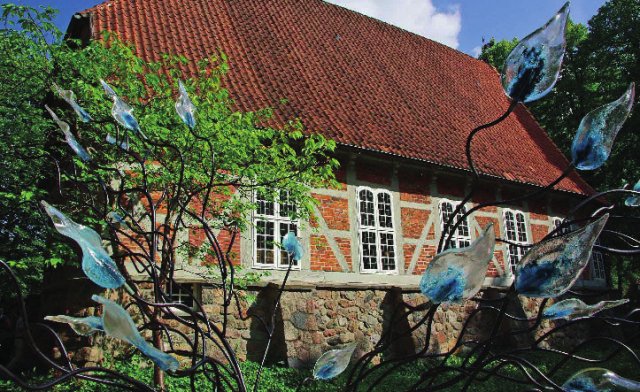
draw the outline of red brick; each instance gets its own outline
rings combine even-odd
[[[410,208],[401,208],[401,219],[403,231],[404,238],[419,238],[425,226],[430,215],[430,211],[426,210]]]

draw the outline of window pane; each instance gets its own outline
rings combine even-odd
[[[521,213],[517,213],[516,215],[517,225],[518,237],[518,241],[525,243],[528,242],[526,228],[524,216],[525,215]]]
[[[287,233],[292,232],[297,236],[298,234],[297,228],[297,224],[292,222],[280,222],[280,242]],[[284,250],[285,249],[280,249],[280,264],[284,266],[288,266],[290,261],[292,262],[294,266],[297,266],[298,261],[294,260],[290,257],[289,253]]]
[[[513,273],[515,272],[515,267],[519,261],[520,260],[519,251],[518,247],[510,244],[509,247],[509,262],[512,274]]]
[[[378,216],[380,227],[385,228],[392,228],[393,226],[392,220],[391,199],[390,195],[384,192],[380,192],[377,196],[378,206]]]
[[[188,289],[190,285],[181,285],[170,282],[169,285],[169,291],[168,295],[171,303],[176,303],[183,304],[191,308],[194,306],[194,300]]]
[[[507,211],[506,213],[505,211],[505,230],[506,232],[507,240],[512,241],[516,241],[517,239],[514,216],[512,212],[511,211]]]
[[[450,240],[445,243],[445,250],[448,249],[464,247],[468,246],[471,240],[467,216],[463,220],[462,217],[466,213],[466,209],[463,205],[462,207],[444,234],[447,237],[453,227],[459,220],[460,223],[453,234]],[[452,215],[456,207],[452,203],[444,202],[440,204],[441,224],[443,227]]]
[[[368,190],[364,189],[359,192],[360,210],[360,217],[362,226],[375,226],[374,205],[373,193]]]
[[[262,193],[261,192],[257,192],[256,199],[257,197],[257,213],[261,215],[268,215],[273,216],[274,214],[274,202],[268,201],[266,199]]]
[[[371,231],[364,231],[361,233],[362,253],[363,265],[363,269],[368,270],[377,270],[377,255],[376,240],[376,236],[375,232]]]
[[[395,263],[394,240],[394,235],[391,233],[380,233],[381,264],[381,268],[386,271],[395,270]]]
[[[274,222],[258,220],[260,221],[256,221],[256,255],[257,259],[256,262],[260,264],[274,265]]]
[[[280,207],[279,215],[282,217],[287,217],[289,218],[295,215],[296,211],[296,208],[294,204],[289,202],[289,196],[288,192],[282,191],[280,195],[279,203]]]

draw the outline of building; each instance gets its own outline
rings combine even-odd
[[[294,222],[279,215],[284,203],[261,203],[253,218],[254,231],[242,235],[237,251],[245,268],[272,271],[268,281],[279,282],[288,266],[271,240],[295,226],[308,252],[292,274],[282,311],[286,356],[291,362],[316,357],[323,347],[364,337],[375,342],[389,309],[404,300],[418,300],[417,287],[421,274],[435,254],[444,219],[456,208],[471,180],[464,153],[465,139],[472,128],[497,118],[508,106],[497,72],[489,65],[443,45],[341,7],[318,0],[111,0],[82,12],[71,21],[67,34],[86,41],[104,30],[115,32],[126,42],[134,44],[139,55],[148,60],[160,60],[160,53],[176,53],[196,61],[220,50],[228,56],[230,69],[223,82],[242,111],[274,106],[277,123],[299,117],[307,129],[324,134],[338,142],[341,168],[336,174],[340,182],[339,189],[313,189],[313,194],[320,202],[314,223]],[[551,183],[569,163],[522,104],[507,120],[477,136],[474,143],[474,157],[482,178],[481,189],[466,207],[493,199],[503,200]],[[538,241],[551,231],[574,203],[593,191],[575,172],[543,198],[499,208],[493,206],[474,213],[453,237],[453,246],[468,245],[488,223],[493,222],[497,236],[522,244]],[[517,248],[499,244],[486,279],[486,287],[499,288],[510,285],[512,267],[524,253]],[[597,257],[582,284],[596,287],[607,285],[602,258]],[[444,315],[439,322],[452,324],[436,334],[437,343],[445,346],[460,324]],[[253,338],[241,330],[238,336],[248,350]],[[292,344],[295,340],[314,343],[313,348]],[[206,299],[208,295],[194,279],[195,288]]]

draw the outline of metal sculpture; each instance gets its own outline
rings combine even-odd
[[[594,335],[566,351],[548,349],[546,343],[557,334],[590,323],[619,330],[630,327],[635,331],[629,339],[638,339],[640,308],[623,313],[597,313],[622,302],[600,304],[590,307],[578,298],[549,305],[549,298],[565,293],[575,297],[590,295],[587,291],[573,291],[570,287],[587,263],[592,248],[613,255],[640,255],[640,241],[632,235],[606,229],[607,222],[625,220],[617,212],[618,202],[585,214],[590,202],[603,197],[634,197],[631,204],[636,205],[639,190],[617,189],[595,194],[575,206],[560,227],[532,247],[517,269],[516,279],[511,287],[494,298],[478,297],[479,283],[493,252],[496,239],[492,225],[487,227],[480,238],[468,248],[444,250],[444,246],[464,219],[478,209],[530,199],[547,192],[576,168],[582,169],[584,160],[604,144],[608,151],[594,160],[602,165],[625,115],[608,116],[619,109],[601,109],[586,119],[578,134],[595,131],[609,139],[584,143],[585,137],[576,137],[582,147],[561,176],[546,187],[513,199],[481,203],[461,214],[461,207],[473,197],[480,178],[472,159],[472,142],[476,134],[506,119],[519,103],[542,98],[553,86],[559,74],[565,46],[564,30],[568,13],[567,4],[546,25],[526,38],[508,58],[502,81],[511,103],[502,116],[469,132],[465,151],[473,180],[471,189],[446,223],[438,247],[438,254],[427,270],[420,288],[431,301],[418,307],[408,303],[396,308],[391,321],[372,350],[364,353],[348,368],[356,343],[326,353],[318,359],[312,375],[298,384],[299,391],[312,382],[331,379],[346,371],[345,391],[372,391],[398,369],[429,359],[431,365],[413,383],[408,390],[435,391],[450,388],[465,391],[474,383],[497,377],[535,391],[563,391],[638,390],[638,381],[625,379],[605,369],[588,369],[595,364],[604,364],[622,353],[628,354],[640,371],[640,357],[622,338]],[[88,277],[100,287],[115,288],[124,284],[129,295],[123,305],[99,296],[92,297],[103,306],[102,317],[75,318],[63,315],[51,316],[45,320],[68,324],[77,332],[84,335],[102,332],[135,345],[157,365],[154,380],[159,387],[166,376],[190,379],[191,391],[196,391],[196,377],[206,377],[214,390],[248,391],[248,384],[228,335],[230,313],[236,312],[241,319],[253,318],[265,328],[268,342],[254,382],[254,391],[260,386],[260,375],[276,331],[276,315],[293,263],[289,263],[269,318],[244,313],[235,284],[236,272],[230,254],[238,231],[228,225],[232,235],[226,248],[221,245],[207,213],[212,206],[210,196],[214,186],[229,186],[208,181],[196,192],[186,193],[182,183],[187,165],[179,148],[170,142],[145,137],[129,106],[123,102],[109,85],[101,81],[108,97],[113,100],[112,116],[118,124],[142,137],[131,147],[125,130],[106,140],[117,147],[124,163],[140,168],[136,185],[121,169],[90,164],[85,167],[99,179],[91,184],[76,183],[89,191],[96,183],[100,197],[86,207],[103,217],[115,246],[113,261],[101,244],[100,236],[93,230],[72,221],[49,204],[42,204],[59,232],[77,241],[83,252],[83,268]],[[54,376],[44,384],[31,385],[1,365],[0,374],[28,390],[41,390],[77,378],[128,390],[153,392],[154,388],[119,372],[99,367],[77,368],[69,361],[64,344],[47,324],[30,321],[16,276],[6,262],[0,261],[0,278],[16,291],[16,304],[24,322],[24,338],[38,358],[55,370]],[[181,285],[176,279],[175,242],[178,228],[187,220],[199,224],[214,258],[219,279],[207,283],[221,292],[221,322],[214,322],[200,301],[190,294],[194,308],[173,301],[167,288]],[[435,315],[443,303],[466,301],[474,304],[454,345],[447,350],[431,350]],[[167,150],[178,156],[179,182],[157,196],[148,181],[152,175],[149,165],[168,169],[169,163],[162,159]],[[195,108],[181,82],[176,110],[193,137],[205,145],[209,142],[198,134],[194,114]],[[411,336],[418,330],[424,330],[426,337],[419,348],[409,355],[385,356],[392,344]],[[533,319],[511,314],[508,306],[520,294],[541,298]],[[64,363],[60,364],[40,349],[32,331],[37,328],[54,337]],[[546,319],[567,319],[549,329],[523,347],[502,347],[503,341],[533,334]],[[125,262],[147,277],[152,289],[151,297],[143,295],[134,281],[126,274]],[[563,359],[547,370],[528,359],[527,354],[551,351]],[[282,238],[282,246],[292,260],[301,260],[303,249],[293,232]],[[579,361],[588,368],[560,384],[556,375],[569,360]],[[580,351],[594,342],[606,342],[613,349],[606,358],[585,357]],[[488,333],[482,339],[471,335],[470,325],[483,316]],[[618,248],[594,243],[601,234],[625,245]],[[417,320],[409,329],[395,330],[395,321],[411,318]],[[632,88],[620,100],[620,106],[631,112]],[[501,327],[507,320],[521,323],[522,327],[504,331]],[[216,161],[210,144],[209,174],[217,171]],[[59,94],[73,106],[76,97],[55,87]],[[114,173],[113,182],[101,179],[97,169]],[[144,322],[137,326],[128,312],[135,311]],[[127,203],[139,199],[145,207],[135,210]],[[516,369],[517,376],[503,371],[508,365]],[[189,207],[195,199],[202,205],[197,211]],[[455,367],[449,363],[455,354],[459,362]],[[152,152],[157,159],[150,163],[146,156]],[[167,210],[161,217],[158,212],[161,205]],[[83,120],[91,117],[76,110]],[[191,331],[185,334],[175,323]],[[151,336],[152,346],[142,335]],[[573,230],[568,234],[560,234],[563,229]]]

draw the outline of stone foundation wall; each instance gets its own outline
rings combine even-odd
[[[358,343],[357,355],[371,350],[385,331],[399,337],[422,321],[429,308],[420,292],[395,289],[373,289],[323,288],[317,287],[308,289],[289,289],[282,294],[281,305],[276,314],[276,328],[268,359],[269,363],[281,363],[296,367],[309,367],[323,352],[354,341]],[[235,305],[229,308],[227,337],[239,359],[257,361],[262,359],[268,336],[263,324],[252,314],[269,322],[277,295],[277,285],[240,292],[240,311]],[[461,305],[441,305],[435,315],[428,352],[445,352],[454,346],[466,321],[478,306],[477,302],[468,301]],[[77,337],[67,326],[56,325],[64,340],[68,343],[72,360],[79,365],[101,363],[103,356],[101,349],[123,353],[129,349],[117,344],[112,339],[100,337],[86,338]],[[410,335],[400,338],[383,353],[385,357],[411,354],[424,349],[427,329],[423,324]],[[97,313],[96,305],[77,296],[65,296],[57,295],[56,311],[47,311],[47,314],[91,315]],[[482,340],[489,332],[495,321],[495,312],[483,311],[472,318],[465,331],[464,340]],[[203,286],[201,296],[204,308],[213,323],[220,327],[222,321],[221,290]],[[535,317],[541,301],[519,297],[518,301],[511,302],[507,312],[518,317]],[[554,325],[546,320],[541,326],[517,338],[508,338],[500,342],[506,346],[528,345]],[[555,347],[567,347],[575,344],[590,332],[585,329],[578,333],[573,328],[570,334],[559,334],[547,342]],[[505,321],[500,327],[500,333],[529,328],[532,322]],[[486,289],[483,293],[484,299],[492,299],[505,294],[494,289]],[[167,323],[189,336],[191,330],[168,318]],[[119,303],[129,302],[126,294],[118,291],[110,293]],[[405,304],[422,308],[407,318]],[[177,349],[187,349],[183,339],[176,334]],[[219,350],[210,345],[209,354],[222,360]],[[60,307],[62,301],[71,302],[76,301],[76,305]],[[82,296],[90,297],[89,291]]]

